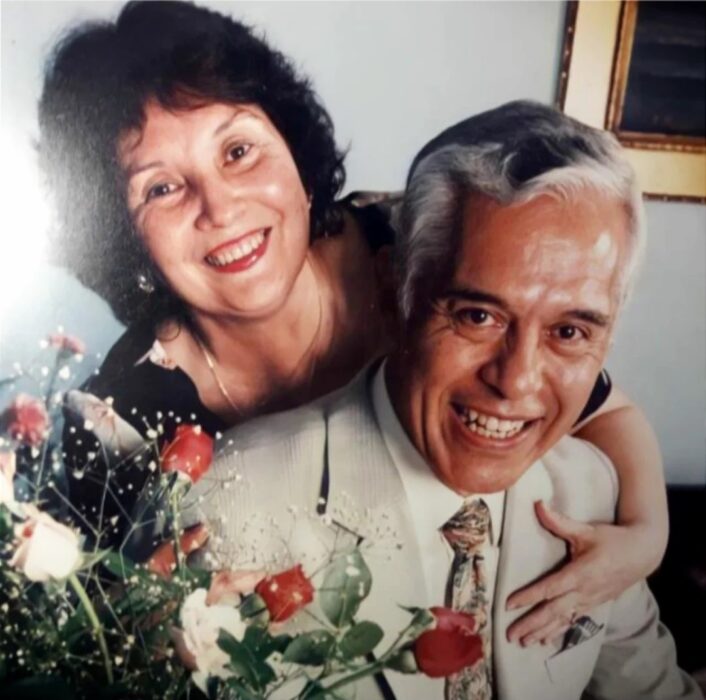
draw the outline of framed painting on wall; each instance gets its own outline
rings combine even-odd
[[[627,150],[645,196],[654,199],[706,202],[706,3],[632,0],[597,2],[575,0],[568,3],[565,39],[559,89],[559,103],[564,112],[590,125],[612,131]]]

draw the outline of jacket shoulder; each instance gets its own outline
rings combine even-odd
[[[616,472],[610,459],[601,451],[593,445],[583,440],[567,436],[561,440],[542,458],[542,462],[551,482],[554,495],[553,507],[575,519],[613,522],[619,491],[619,484]]]

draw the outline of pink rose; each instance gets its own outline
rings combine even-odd
[[[47,341],[50,346],[70,354],[81,355],[85,354],[86,348],[85,343],[77,337],[61,333],[55,333],[48,336]]]
[[[224,570],[218,572],[213,575],[206,600],[208,605],[228,603],[229,604],[239,604],[241,596],[253,593],[261,580],[265,578],[265,572],[260,570],[242,570],[236,571]]]
[[[13,439],[31,446],[39,446],[47,436],[49,428],[49,417],[43,403],[39,399],[20,392],[0,417],[0,427],[8,432]]]

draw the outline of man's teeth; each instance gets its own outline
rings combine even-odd
[[[480,413],[472,409],[467,409],[459,406],[459,415],[470,430],[482,436],[497,439],[506,439],[511,437],[520,432],[525,425],[525,421],[501,419],[497,417]]]
[[[217,266],[224,266],[245,257],[261,246],[265,238],[265,231],[263,230],[251,235],[222,251],[218,253],[207,256],[206,260],[209,264]]]

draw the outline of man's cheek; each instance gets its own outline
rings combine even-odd
[[[579,413],[584,407],[595,384],[600,368],[592,359],[563,366],[558,376],[558,386],[560,394],[560,400],[566,410]]]

